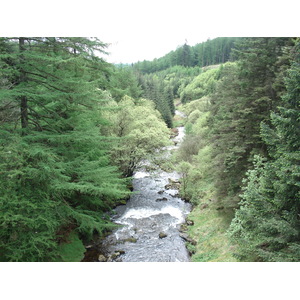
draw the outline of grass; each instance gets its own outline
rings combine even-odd
[[[215,199],[214,194],[214,187],[212,175],[211,169],[211,147],[208,145],[201,148],[197,156],[195,156],[195,164],[189,175],[190,184],[188,186],[190,190],[191,201],[195,206],[193,210],[189,215],[188,219],[193,221],[194,225],[188,227],[188,235],[198,243],[194,245],[187,243],[187,247],[193,254],[191,258],[191,262],[236,262],[237,260],[233,255],[234,247],[230,242],[226,232],[229,226],[233,216],[233,212],[225,209],[217,210],[218,206],[213,199]],[[184,125],[185,120],[179,116],[174,115],[174,124],[180,124]],[[177,155],[173,155],[170,161],[175,165],[183,159]],[[178,99],[175,99],[176,109],[181,110],[182,105]],[[198,202],[201,198],[201,203]]]
[[[193,250],[195,251],[191,258],[191,262],[235,262],[238,260],[233,257],[234,247],[230,243],[226,235],[226,231],[229,225],[231,218],[231,214],[225,212],[219,213],[216,209],[207,207],[208,208],[201,209],[199,204],[190,214],[189,219],[194,221],[194,225],[189,227],[188,233],[197,243]]]
[[[73,231],[69,236],[69,241],[59,246],[59,253],[60,259],[57,261],[68,262],[79,262],[83,259],[84,255],[84,253],[86,250],[82,242],[79,238],[77,234]]]

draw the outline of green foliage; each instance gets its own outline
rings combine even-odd
[[[94,39],[76,38],[21,38],[17,39],[3,39],[0,56],[2,70],[0,75],[3,88],[0,92],[1,123],[0,140],[0,187],[1,193],[0,234],[1,238],[0,249],[1,257],[7,261],[52,261],[57,255],[59,240],[58,236],[61,228],[70,226],[76,228],[83,239],[91,238],[94,232],[100,233],[106,228],[111,226],[104,214],[129,193],[126,188],[127,180],[122,179],[117,167],[111,164],[108,153],[112,145],[111,141],[100,133],[108,123],[103,117],[102,105],[110,99],[103,99],[103,94],[100,89],[108,86],[106,78],[110,73],[109,65],[94,55],[94,51],[103,51],[104,44]]]
[[[228,227],[232,216],[230,213],[224,212],[220,213],[208,204],[206,208],[202,208],[203,203],[195,207],[189,215],[189,219],[194,222],[194,226],[188,226],[188,235],[198,243],[194,246],[188,245],[189,250],[193,251],[193,255],[191,257],[191,262],[233,262],[238,261],[232,254],[233,247],[226,233]]]
[[[181,196],[182,198],[187,200],[189,199],[189,195],[187,190],[188,186],[188,176],[192,166],[191,164],[185,161],[181,161],[177,167],[177,171],[181,174],[181,186],[180,190]]]
[[[190,102],[188,101],[199,99],[205,96],[207,96],[214,92],[215,90],[216,85],[216,81],[219,76],[220,71],[216,68],[212,68],[214,69],[209,69],[196,77],[183,89],[180,95],[181,101],[183,103]]]
[[[266,155],[266,146],[260,135],[260,123],[263,121],[268,123],[270,119],[270,110],[276,107],[280,101],[279,94],[283,91],[275,89],[274,83],[277,79],[277,72],[281,71],[284,72],[286,68],[286,62],[281,59],[281,55],[285,55],[283,50],[289,46],[290,40],[278,38],[250,38],[242,41],[239,47],[238,58],[240,59],[234,64],[224,65],[215,93],[210,95],[211,105],[211,112],[208,124],[211,129],[209,134],[210,140],[213,144],[213,155],[216,173],[216,188],[219,200],[226,197],[235,200],[227,202],[229,206],[236,206],[238,200],[235,196],[240,192],[242,184],[242,180],[248,168],[251,168],[251,160],[254,154]]]
[[[79,262],[83,259],[84,255],[84,253],[86,250],[82,242],[76,233],[72,232],[69,236],[67,242],[62,244],[58,247],[58,251],[59,261],[68,262]]]
[[[141,87],[139,86],[137,77],[135,75],[132,68],[124,66],[118,66],[116,67],[115,67],[110,79],[110,91],[112,96],[116,101],[120,101],[126,95],[136,99],[140,97],[142,93]]]
[[[121,138],[114,143],[114,147],[110,150],[111,160],[114,161],[122,172],[124,176],[132,176],[135,169],[142,160],[149,158],[153,155],[155,151],[169,144],[169,137],[170,133],[164,122],[162,120],[159,112],[155,110],[153,102],[149,100],[143,99],[136,101],[129,97],[124,97],[118,104],[118,109],[113,113],[108,110],[107,119],[111,121],[111,126],[107,129],[107,133],[109,136]]]
[[[193,203],[197,205],[193,212],[218,210],[221,217],[233,208],[237,209],[229,230],[229,236],[237,258],[244,261],[299,261],[299,185],[299,150],[300,146],[299,141],[299,45],[292,48],[290,38],[250,38],[242,41],[238,49],[237,62],[224,64],[218,73],[213,91],[206,96],[188,103],[182,108],[187,116],[186,125],[186,135],[176,159],[190,163],[192,167],[188,170],[184,189]],[[214,260],[199,249],[206,246],[206,240],[199,239],[193,260]],[[183,89],[195,94],[197,86],[191,83]],[[199,80],[198,86],[203,85],[204,72],[193,81]],[[206,236],[208,241],[216,235],[211,228]],[[193,229],[198,231],[194,236],[204,236],[196,223]],[[288,70],[291,61],[293,66]],[[287,76],[284,84],[282,79]],[[243,180],[246,174],[247,180]],[[215,252],[211,249],[210,254]],[[242,202],[238,203],[242,197]]]
[[[175,112],[175,108],[173,100],[174,96],[171,87],[164,84],[164,82],[160,80],[157,76],[140,76],[139,80],[143,90],[143,97],[147,99],[151,100],[155,103],[155,107],[160,113],[165,122],[169,128],[173,128],[173,120],[172,116],[173,116]]]
[[[175,66],[192,67],[201,67],[228,62],[230,58],[232,49],[235,47],[235,43],[241,38],[221,37],[198,44],[194,46],[190,46],[186,43],[175,50],[158,59],[154,59],[153,61],[145,61],[134,64],[134,67],[143,73],[153,73],[168,69]]]
[[[240,260],[261,261],[299,261],[300,257],[299,234],[299,222],[296,214],[295,207],[288,207],[289,197],[282,198],[282,193],[277,189],[278,183],[282,186],[281,180],[276,176],[280,171],[275,164],[269,163],[262,163],[262,159],[258,157],[254,169],[248,172],[248,183],[242,196],[243,200],[240,208],[236,213],[235,217],[232,222],[229,232],[232,240],[239,244],[237,256]],[[295,201],[300,197],[296,195]]]
[[[299,219],[300,205],[300,175],[299,137],[300,119],[300,96],[299,39],[294,49],[295,53],[292,64],[285,82],[288,90],[283,97],[283,101],[278,113],[271,114],[271,123],[272,127],[262,123],[261,134],[268,147],[269,161],[257,156],[253,171],[248,171],[247,185],[242,195],[241,207],[236,213],[229,232],[231,237],[239,246],[237,255],[244,260],[273,261],[299,261],[300,257],[299,231],[300,227]]]

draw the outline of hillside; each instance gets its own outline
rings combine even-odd
[[[147,61],[139,62],[133,65],[134,69],[142,73],[152,73],[168,69],[175,66],[192,67],[203,67],[218,64],[224,63],[230,60],[231,58],[232,51],[235,47],[235,43],[239,41],[241,38],[224,37],[220,37],[212,40],[208,40],[205,42],[197,44],[194,46],[190,46],[187,44],[180,46],[175,50],[173,50],[161,58],[155,59],[152,61]]]

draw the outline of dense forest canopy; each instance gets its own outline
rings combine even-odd
[[[128,70],[119,70],[94,54],[105,49],[105,44],[96,39],[78,38],[44,38],[1,38],[0,43],[0,120],[1,124],[0,139],[1,171],[0,175],[1,203],[0,258],[5,261],[35,261],[62,260],[63,244],[71,239],[75,246],[92,238],[95,232],[101,233],[112,226],[106,213],[129,194],[127,176],[132,174],[132,156],[122,148],[128,150],[126,143],[130,140],[130,146],[141,154],[134,156],[134,164],[158,147],[166,144],[168,139],[168,131],[161,117],[147,101],[131,102],[127,104],[120,100],[125,96],[139,97],[140,91],[136,80]],[[132,118],[128,117],[122,134],[115,134],[121,121],[117,118],[121,104],[133,112]],[[143,116],[134,111],[144,109],[151,119],[147,121]],[[161,134],[157,143],[153,138],[153,132],[157,127]],[[143,145],[137,145],[142,133],[144,141]],[[149,132],[142,131],[144,125]],[[120,156],[115,160],[116,151]]]
[[[299,38],[246,38],[237,43],[233,53],[235,60],[222,65],[216,70],[207,71],[194,79],[184,90],[184,100],[188,102],[184,107],[187,118],[186,126],[187,135],[179,155],[179,160],[184,160],[188,164],[186,186],[184,192],[186,196],[199,207],[212,207],[227,219],[231,210],[235,215],[229,228],[228,233],[236,250],[234,254],[237,259],[245,261],[299,261],[299,235],[300,231],[299,208],[300,193],[299,158],[299,61]]]
[[[98,56],[98,52],[105,53],[107,45],[96,38],[21,37],[0,39],[0,261],[80,261],[85,250],[84,244],[115,226],[110,220],[109,213],[115,206],[126,201],[130,195],[131,176],[141,160],[155,156],[156,150],[169,144],[170,129],[184,124],[186,135],[180,148],[168,162],[184,176],[180,194],[194,205],[191,215],[196,225],[208,210],[226,220],[221,231],[230,247],[226,248],[239,261],[300,261],[300,138],[300,39],[286,37],[232,38],[221,37],[192,46],[185,44],[160,58],[125,66],[110,64]],[[188,245],[194,254],[192,261],[217,260],[218,249],[210,249],[209,257],[202,254],[204,239],[192,230],[198,245]],[[183,121],[174,118],[176,106],[187,115]],[[206,239],[217,231],[212,227]]]
[[[205,42],[197,44],[194,46],[190,46],[186,43],[175,50],[170,52],[161,58],[155,59],[152,61],[145,61],[134,64],[134,68],[138,70],[143,73],[152,73],[164,70],[174,66],[193,67],[203,67],[227,62],[230,58],[231,50],[235,47],[235,43],[241,38],[235,38],[221,37],[211,40],[209,39]]]

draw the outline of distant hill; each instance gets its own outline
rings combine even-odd
[[[196,66],[203,67],[211,65],[220,64],[228,61],[231,57],[231,52],[234,47],[237,40],[242,39],[235,37],[220,37],[211,40],[209,39],[205,42],[199,43],[194,46],[190,46],[186,43],[175,50],[170,52],[164,56],[160,58],[149,61],[138,62],[133,65],[134,68],[142,73],[152,73],[164,70],[177,65],[181,66],[190,67],[194,67]]]

